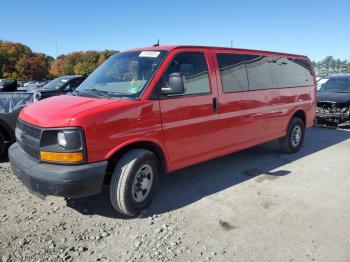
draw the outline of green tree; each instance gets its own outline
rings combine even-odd
[[[350,73],[350,61],[346,60],[335,59],[333,56],[328,56],[322,60],[318,62],[314,62],[315,70],[318,76],[323,77],[327,77],[333,74],[344,73]]]

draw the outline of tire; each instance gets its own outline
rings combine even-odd
[[[5,154],[7,152],[8,146],[8,142],[5,135],[3,134],[4,133],[0,131],[0,158],[2,158]]]
[[[116,165],[112,175],[110,187],[110,201],[115,210],[124,215],[132,217],[137,215],[148,206],[153,198],[158,182],[158,160],[154,153],[150,151],[142,149],[135,149],[126,153],[119,161]]]
[[[280,143],[282,151],[289,154],[297,152],[301,147],[303,143],[304,139],[305,131],[305,124],[302,119],[301,119],[297,117],[293,117],[290,122],[288,127],[286,136],[280,139]],[[299,139],[296,138],[299,136]]]

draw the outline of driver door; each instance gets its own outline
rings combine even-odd
[[[174,53],[171,61],[158,84],[159,91],[162,87],[167,86],[170,73],[181,73],[185,78],[185,93],[178,95],[172,95],[161,97],[160,101],[161,117],[165,143],[166,148],[170,162],[171,169],[180,168],[212,158],[217,155],[217,151],[220,147],[219,138],[220,132],[216,80],[211,78],[209,72],[213,71],[213,65],[209,57],[205,52],[178,51]]]

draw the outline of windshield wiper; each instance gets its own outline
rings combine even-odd
[[[92,89],[86,89],[80,92],[84,92],[86,93],[98,95],[98,96],[107,98],[111,98],[110,95],[108,95],[109,92],[101,90],[99,90],[94,88]]]

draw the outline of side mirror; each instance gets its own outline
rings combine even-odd
[[[173,73],[169,75],[169,85],[166,87],[162,87],[161,90],[163,94],[167,95],[171,95],[182,94],[185,92],[184,83],[184,79],[181,73]]]

